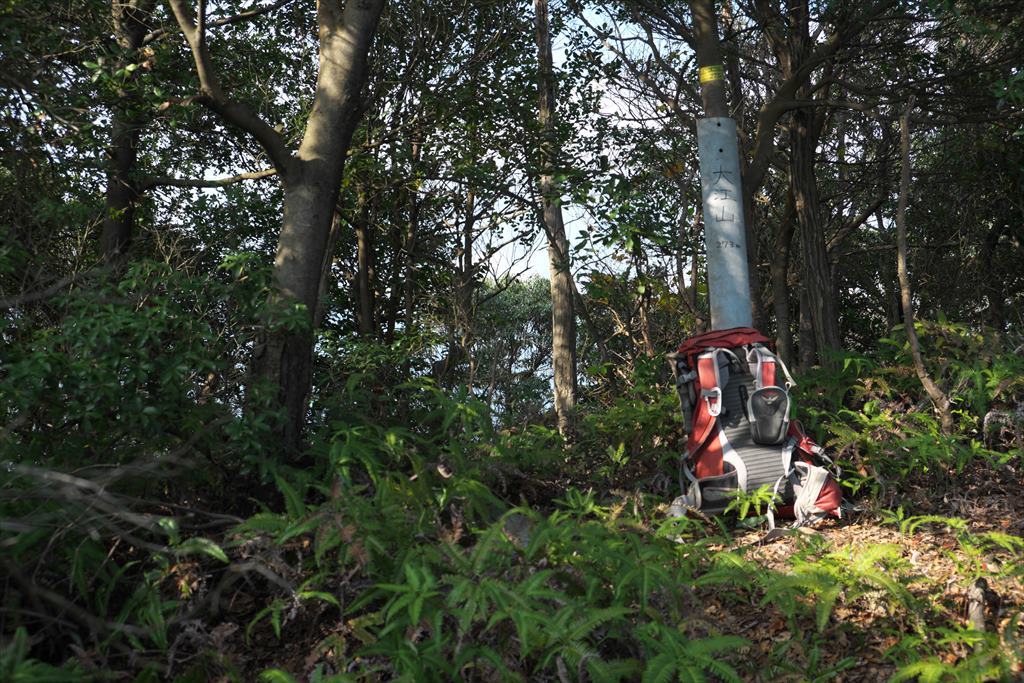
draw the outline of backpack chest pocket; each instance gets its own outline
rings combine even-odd
[[[783,443],[787,436],[789,427],[790,399],[788,391],[779,386],[768,386],[756,389],[747,400],[746,411],[752,438],[755,443],[765,445],[777,445]]]

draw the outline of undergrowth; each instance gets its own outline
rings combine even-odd
[[[183,295],[137,298],[130,281],[116,291],[130,308],[85,299],[64,325],[27,340],[0,378],[5,416],[0,533],[3,574],[1,680],[175,680],[356,681],[539,680],[646,681],[832,680],[856,669],[877,680],[1001,680],[1020,673],[1022,651],[1020,606],[1002,605],[993,631],[973,632],[949,597],[949,586],[922,572],[908,542],[923,534],[941,534],[956,584],[980,579],[1017,587],[1024,576],[1024,542],[1014,531],[976,530],[971,521],[932,510],[916,490],[952,491],[971,468],[1020,471],[1020,426],[1013,413],[1024,392],[1024,361],[985,338],[949,323],[922,328],[935,375],[954,395],[958,430],[943,435],[920,391],[899,340],[887,340],[878,355],[837,358],[835,368],[803,376],[797,404],[805,425],[840,456],[847,492],[897,540],[834,542],[822,534],[792,535],[781,558],[751,543],[733,517],[666,519],[665,506],[676,493],[676,466],[682,438],[669,389],[648,372],[619,398],[603,406],[583,406],[580,433],[569,447],[548,426],[503,426],[471,392],[446,390],[419,378],[379,392],[372,357],[354,374],[322,367],[334,381],[315,398],[310,461],[300,467],[275,461],[259,445],[262,426],[246,420],[237,396],[220,394],[208,374],[230,371],[234,349],[218,347],[217,324],[233,309],[197,312],[183,275]],[[127,316],[173,306],[199,321],[193,345],[175,345],[125,377],[118,362],[90,363],[90,357],[127,353],[143,359],[164,342],[152,320],[134,327]],[[760,515],[771,496],[766,490],[734,500],[735,516]],[[217,511],[217,489],[249,490],[248,509]],[[110,457],[71,470],[69,449],[101,451]],[[35,427],[48,421],[66,432],[65,449]],[[189,387],[169,396],[158,390],[165,382]],[[132,409],[116,404],[127,386]],[[394,367],[395,346],[380,363]]]

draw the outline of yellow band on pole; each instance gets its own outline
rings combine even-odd
[[[713,65],[709,66],[700,67],[699,72],[699,79],[701,84],[724,79],[724,70],[722,65]]]

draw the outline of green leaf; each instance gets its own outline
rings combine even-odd
[[[297,596],[301,599],[318,599],[328,603],[340,609],[341,607],[340,603],[337,598],[333,594],[321,591],[300,591]]]
[[[941,683],[944,677],[955,672],[955,667],[944,663],[937,658],[933,657],[909,664],[899,669],[890,681],[895,682],[912,680],[916,679],[921,683]]]
[[[276,485],[284,497],[285,501],[287,514],[291,517],[295,518],[303,516],[306,510],[306,507],[302,497],[296,489],[285,479],[280,475],[275,473],[274,477]]]
[[[178,555],[204,554],[225,563],[229,563],[230,561],[227,555],[221,547],[209,539],[201,537],[194,537],[186,540],[179,545],[174,549]]]
[[[828,623],[832,610],[837,599],[842,591],[842,586],[838,585],[834,585],[819,594],[816,606],[816,625],[819,633],[823,633]]]
[[[647,662],[642,678],[642,683],[668,683],[671,679],[677,668],[676,659],[673,653],[665,652],[656,656]]]

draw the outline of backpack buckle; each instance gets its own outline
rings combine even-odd
[[[707,405],[709,415],[712,417],[717,417],[721,414],[722,406],[722,390],[718,387],[714,387],[710,389],[701,389],[701,395]]]

